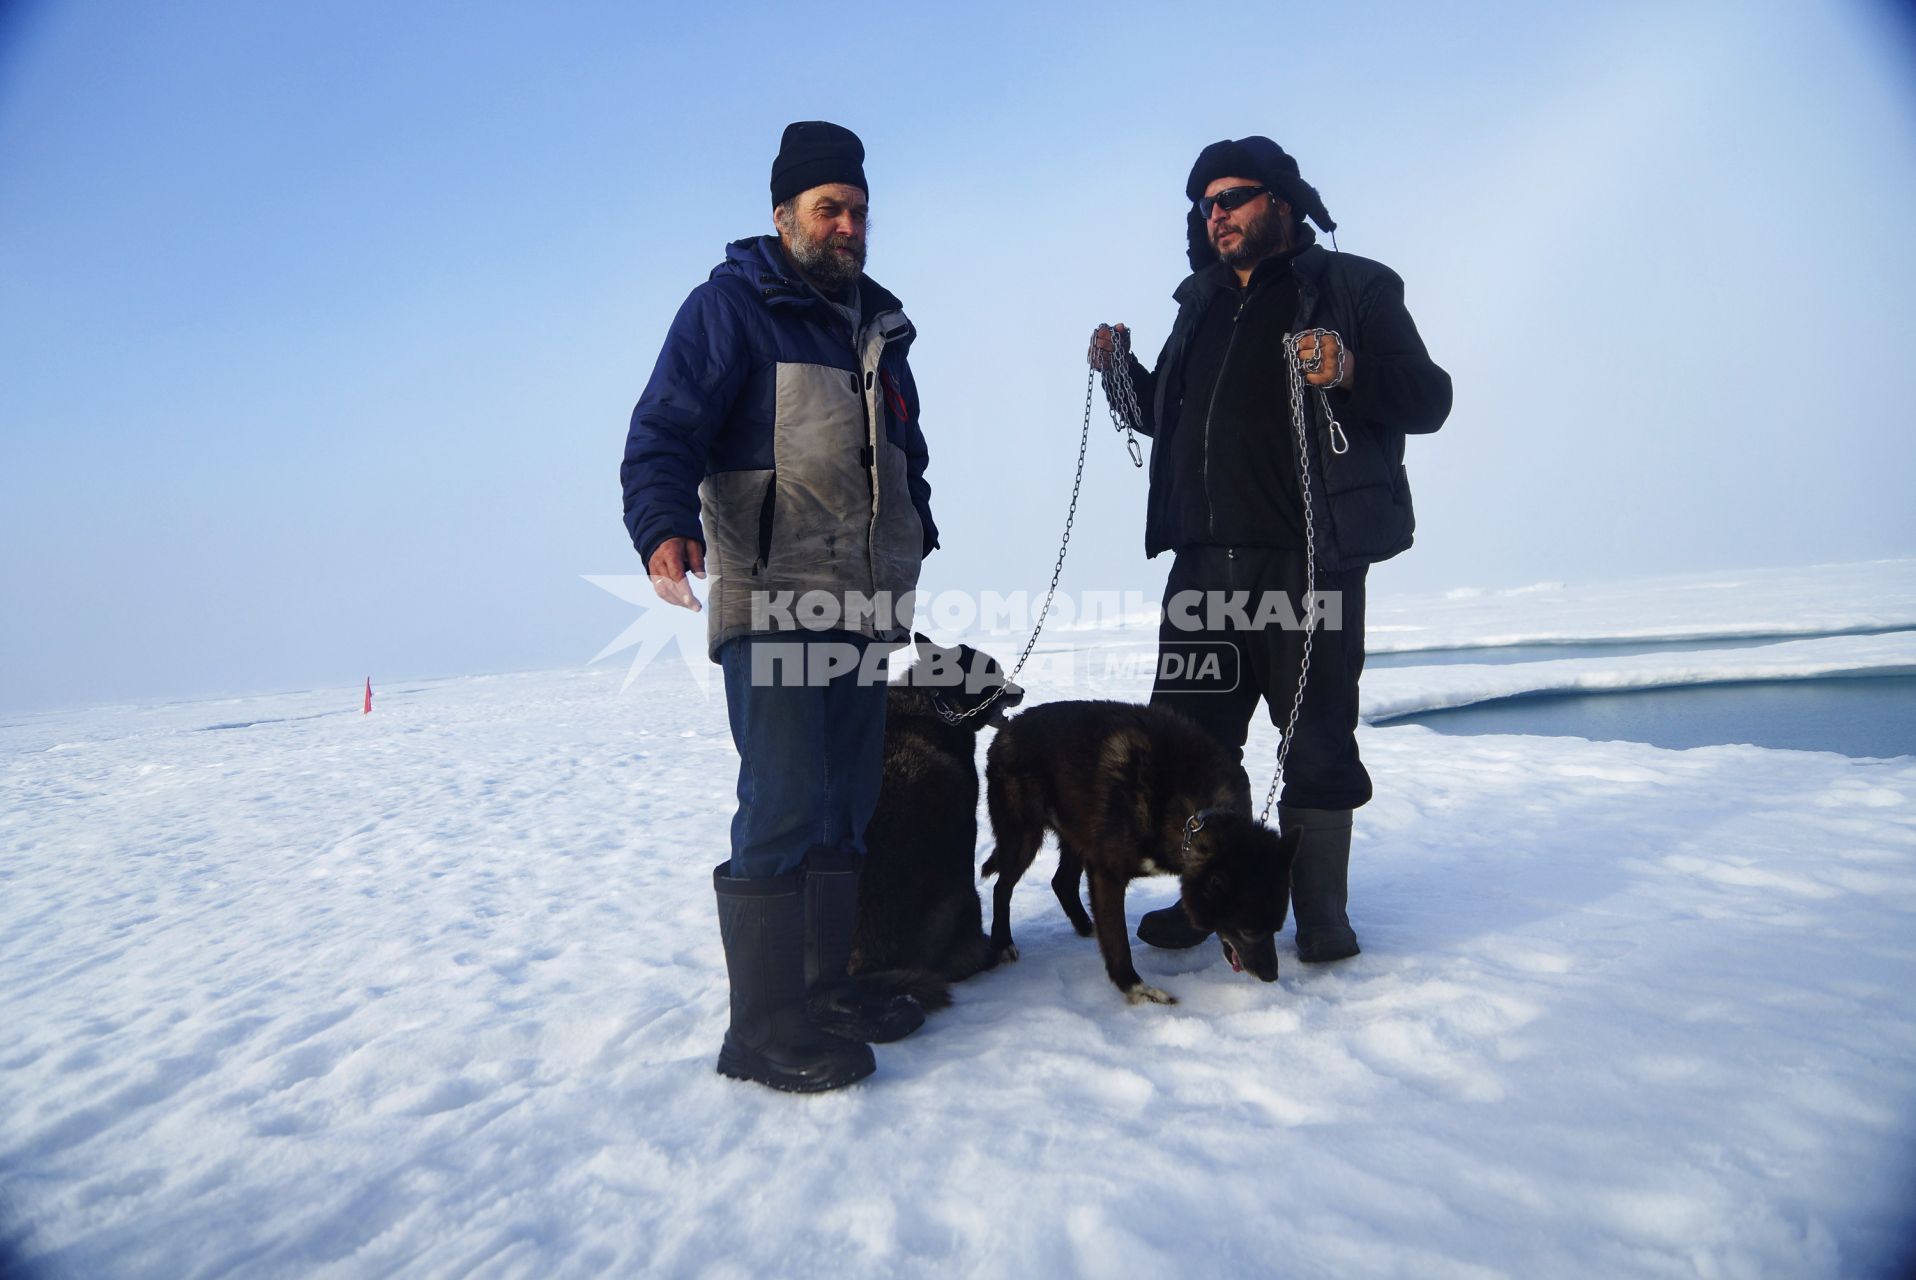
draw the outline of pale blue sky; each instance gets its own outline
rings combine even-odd
[[[1098,319],[1125,319],[1155,353],[1182,273],[1182,180],[1197,150],[1220,137],[1266,132],[1292,150],[1340,223],[1340,247],[1391,263],[1458,400],[1446,430],[1410,445],[1420,544],[1373,575],[1374,591],[1414,591],[1913,554],[1916,257],[1904,228],[1916,203],[1916,85],[1909,32],[1875,4],[1341,5],[1192,8],[1015,4],[893,7],[160,3],[39,2],[0,9],[0,467],[0,709],[180,697],[584,662],[629,621],[632,610],[579,577],[639,571],[621,525],[616,467],[627,418],[673,311],[733,238],[769,229],[766,171],[787,120],[830,117],[865,137],[875,216],[870,272],[903,297],[922,334],[915,354],[944,549],[926,564],[926,588],[1042,589],[1056,547],[1082,404],[1084,335]],[[1142,480],[1100,424],[1065,587],[1154,591],[1166,565],[1141,558]]]

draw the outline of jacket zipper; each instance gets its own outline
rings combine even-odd
[[[1238,330],[1238,322],[1250,297],[1248,290],[1238,304],[1232,318],[1231,327],[1226,346],[1207,406],[1201,442],[1202,456],[1202,483],[1207,514],[1207,535],[1215,538],[1215,508],[1209,484],[1210,428],[1216,400],[1223,381]]]
[[[872,396],[878,364],[888,343],[882,332],[878,335],[877,357],[868,368],[865,359],[865,343],[861,343],[861,335],[854,335],[854,354],[859,370],[853,374],[855,389],[859,396],[865,427],[865,443],[861,460],[865,462],[871,497],[871,514],[866,535],[867,569],[872,591],[876,592],[878,588],[876,557],[881,498],[878,465],[879,444],[872,409]]]

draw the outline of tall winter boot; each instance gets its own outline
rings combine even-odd
[[[805,953],[806,915],[802,875],[755,879],[728,876],[729,864],[721,864],[714,870],[714,887],[730,985],[731,1019],[716,1066],[720,1074],[794,1092],[818,1092],[838,1088],[865,1078],[876,1069],[869,1046],[825,1031],[814,1025],[806,1013]]]
[[[816,1025],[838,1036],[871,1043],[890,1043],[922,1027],[925,1011],[912,996],[874,990],[859,983],[847,971],[856,925],[860,863],[853,854],[816,845],[807,852],[805,952],[805,976],[808,1014]]]
[[[1168,906],[1147,912],[1141,918],[1135,933],[1139,939],[1156,948],[1181,950],[1197,946],[1211,936],[1211,931],[1194,925],[1186,913],[1180,900]]]
[[[1347,917],[1347,884],[1353,811],[1294,808],[1280,805],[1280,831],[1301,833],[1292,864],[1291,891],[1299,959],[1309,964],[1345,959],[1360,953],[1358,943]]]

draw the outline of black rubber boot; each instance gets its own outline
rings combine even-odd
[[[1282,832],[1301,831],[1291,871],[1291,895],[1299,957],[1305,963],[1324,963],[1359,955],[1360,949],[1347,916],[1347,884],[1353,811],[1308,809],[1279,806],[1280,828]]]
[[[855,855],[816,846],[807,853],[805,955],[805,974],[808,1014],[816,1025],[838,1036],[871,1043],[888,1043],[902,1038],[924,1025],[924,1009],[911,996],[874,990],[861,985],[847,973],[857,918],[859,870]]]
[[[717,907],[730,984],[731,1020],[716,1066],[720,1074],[794,1092],[819,1092],[849,1085],[872,1074],[876,1063],[868,1045],[832,1034],[815,1026],[807,1015],[805,981],[805,895],[802,875],[757,879],[732,878],[727,863],[713,871]]]
[[[1139,939],[1156,948],[1181,950],[1197,946],[1211,936],[1211,931],[1200,929],[1191,922],[1180,901],[1169,906],[1145,913],[1140,919],[1136,934]]]

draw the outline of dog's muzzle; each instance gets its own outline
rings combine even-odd
[[[1008,722],[1009,718],[1007,713],[1021,703],[1025,691],[1021,686],[1006,681],[1004,690],[991,707],[986,717],[986,723],[995,728],[1003,728]]]
[[[1219,939],[1226,958],[1235,972],[1249,972],[1261,981],[1272,982],[1278,979],[1278,962],[1274,933],[1252,938],[1242,934],[1219,932]]]

